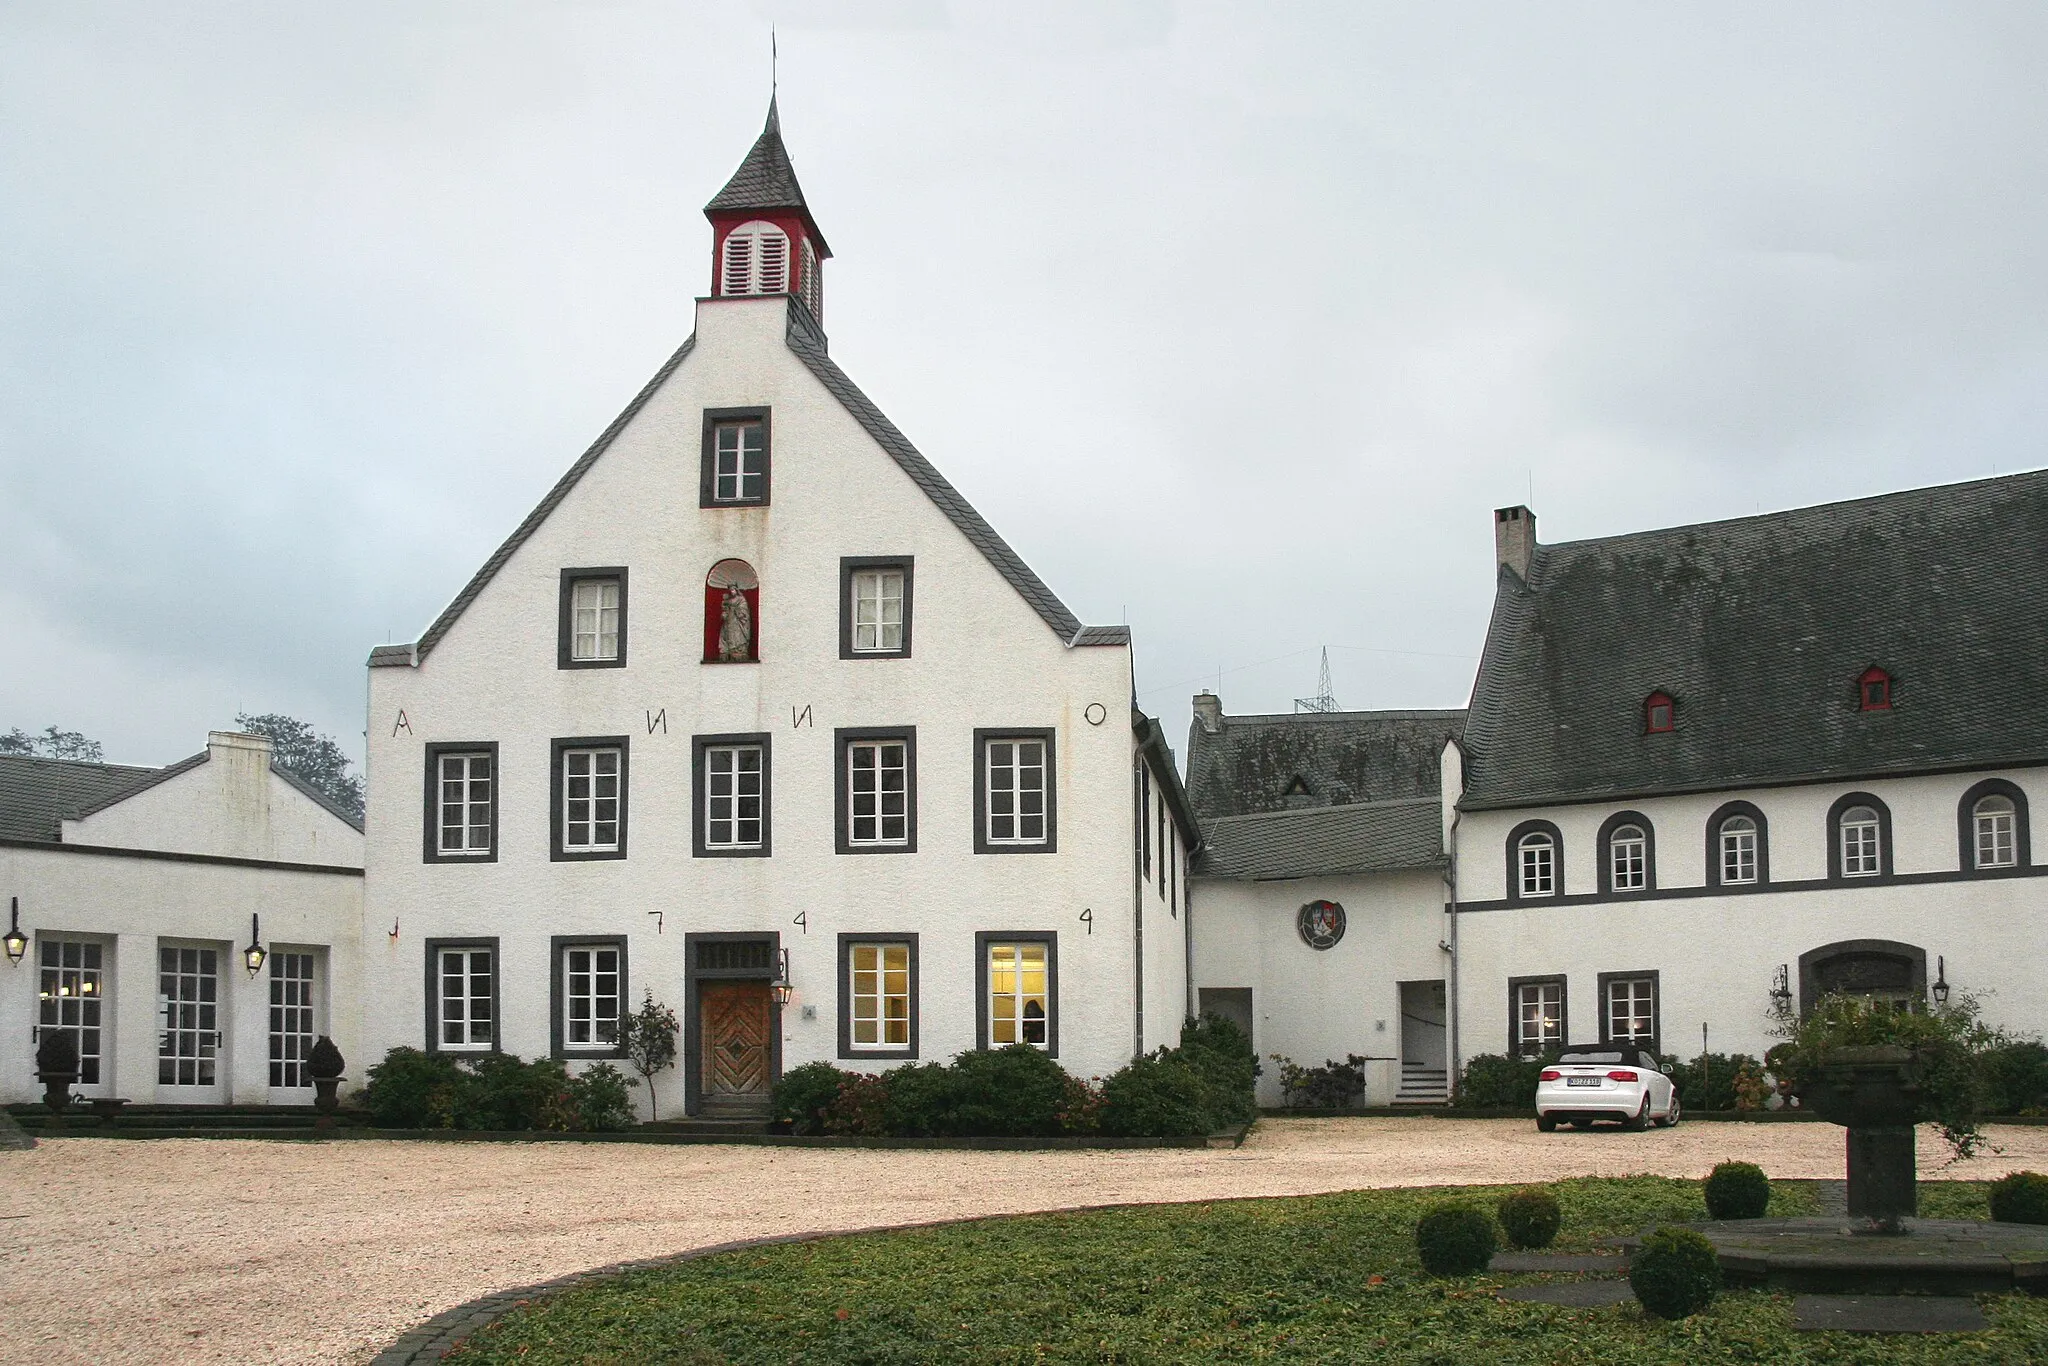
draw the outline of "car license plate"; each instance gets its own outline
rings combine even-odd
[[[1597,1077],[1568,1077],[1567,1082],[1568,1087],[1596,1087],[1600,1085],[1601,1079]]]

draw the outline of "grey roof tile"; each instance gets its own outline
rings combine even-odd
[[[101,807],[122,796],[157,782],[160,770],[138,766],[99,764],[28,756],[0,755],[0,838],[52,841],[59,839],[62,821]]]
[[[1210,735],[1198,716],[1191,727],[1188,790],[1196,812],[1204,820],[1274,811],[1440,796],[1440,757],[1445,743],[1461,734],[1466,717],[1462,709],[1278,714],[1221,717],[1221,731]],[[1308,792],[1289,795],[1298,777]]]
[[[1255,880],[1268,880],[1443,867],[1441,806],[1435,798],[1413,798],[1225,817],[1206,822],[1203,845],[1194,871],[1198,876]]]
[[[1535,548],[1528,582],[1502,568],[1466,736],[1466,808],[1506,807],[1824,779],[2048,762],[2048,510],[2048,470],[1751,517]],[[1861,712],[1855,682],[1873,664],[1894,676],[1894,708]],[[1676,730],[1645,735],[1642,703],[1659,688],[1676,699]]]

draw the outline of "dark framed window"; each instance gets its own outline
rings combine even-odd
[[[843,854],[915,852],[917,834],[916,727],[842,728],[835,730],[836,770],[836,851]]]
[[[498,746],[496,742],[434,742],[425,746],[423,820],[423,861],[428,862],[491,862],[497,859],[499,792]]]
[[[916,1059],[919,1055],[918,936],[914,933],[841,934],[837,937],[839,998],[838,1027],[838,1056],[843,1059]]]
[[[1659,1048],[1660,983],[1658,971],[1645,971],[1598,974],[1601,1007],[1600,1042],[1632,1045],[1656,1053]]]
[[[566,669],[624,667],[627,657],[627,568],[614,566],[561,570],[558,634],[558,668]]]
[[[700,507],[764,506],[770,501],[771,413],[768,407],[704,409],[700,499]]]
[[[627,857],[629,736],[559,738],[551,741],[551,858],[556,861],[620,859]]]
[[[1598,833],[1599,867],[1599,891],[1603,894],[1627,894],[1655,889],[1656,885],[1654,826],[1644,814],[1631,810],[1614,813],[1604,821]]]
[[[900,556],[842,557],[840,575],[840,658],[845,659],[898,659],[912,657],[914,556]]]
[[[1958,806],[1959,867],[1966,872],[1996,875],[2031,866],[2029,805],[2026,794],[2018,785],[2003,779],[1986,779],[1966,790]]]
[[[1507,843],[1506,891],[1509,901],[1545,900],[1564,894],[1564,849],[1561,834],[1553,823],[1541,820],[1524,821],[1509,832]]]
[[[1149,769],[1141,758],[1136,762],[1134,777],[1138,854],[1142,877],[1150,878],[1152,870],[1151,816],[1151,782]]]
[[[1863,711],[1883,711],[1892,709],[1893,680],[1886,670],[1873,665],[1858,677],[1859,708]]]
[[[976,853],[1056,853],[1056,806],[1055,733],[1053,729],[977,729],[974,733],[974,848]]]
[[[696,857],[769,857],[771,852],[771,736],[765,732],[693,736],[693,852]]]
[[[629,1009],[627,940],[622,937],[593,937],[555,936],[551,938],[551,1055],[556,1058],[604,1058],[621,1056],[619,1024]]]
[[[1761,809],[1746,801],[1734,801],[1717,808],[1707,821],[1705,862],[1708,886],[1734,889],[1765,886],[1770,883],[1768,823]]]
[[[1563,1047],[1568,1039],[1568,1003],[1565,977],[1561,974],[1510,978],[1508,985],[1509,1026],[1508,1035],[1512,1052],[1521,1057],[1538,1056],[1551,1049]]]
[[[1644,731],[1651,734],[1668,733],[1675,729],[1675,703],[1669,694],[1655,690],[1646,700],[1644,706]]]
[[[1828,813],[1829,879],[1846,881],[1889,878],[1893,872],[1891,814],[1884,802],[1869,793],[1851,792],[1835,800]]]
[[[430,938],[425,941],[425,1039],[428,1052],[494,1052],[500,1049],[499,939],[495,937],[474,938]]]
[[[977,1048],[999,1048],[1021,1043],[1045,1048],[1052,1057],[1058,1055],[1058,956],[1056,931],[976,933],[977,974]]]

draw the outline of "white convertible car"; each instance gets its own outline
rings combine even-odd
[[[1557,1062],[1542,1069],[1536,1092],[1537,1128],[1552,1133],[1560,1122],[1586,1127],[1599,1120],[1617,1121],[1630,1130],[1643,1130],[1652,1120],[1662,1128],[1677,1124],[1682,1109],[1676,1086],[1651,1053],[1629,1045],[1591,1045],[1564,1049]]]

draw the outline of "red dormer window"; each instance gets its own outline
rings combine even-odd
[[[1892,678],[1887,672],[1873,665],[1863,673],[1858,680],[1860,707],[1862,711],[1873,711],[1890,710],[1892,706]]]
[[[1644,728],[1646,733],[1654,734],[1667,733],[1675,730],[1675,703],[1669,695],[1661,691],[1655,691],[1644,702]]]

